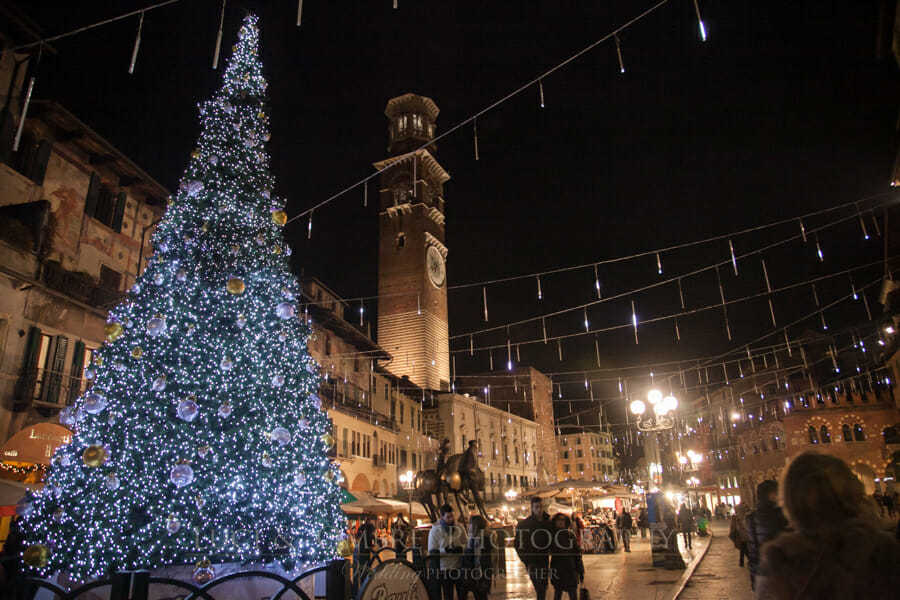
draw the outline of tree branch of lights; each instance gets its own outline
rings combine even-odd
[[[199,561],[194,580],[204,581],[214,576],[210,563],[277,559],[287,568],[304,563],[319,563],[334,557],[346,521],[340,509],[339,469],[326,455],[334,442],[330,422],[316,395],[319,369],[308,352],[309,325],[296,315],[299,284],[290,271],[282,229],[286,220],[281,201],[274,197],[266,143],[270,136],[256,16],[246,16],[218,93],[200,106],[201,134],[177,192],[153,237],[155,253],[123,303],[111,311],[106,328],[107,341],[84,372],[92,387],[60,419],[76,432],[71,443],[59,448],[51,462],[45,487],[22,505],[27,548],[23,554],[26,564],[42,574],[63,570],[80,582],[119,570],[150,569]]]

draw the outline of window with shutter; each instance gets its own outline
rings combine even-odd
[[[37,362],[42,339],[42,331],[37,327],[32,326],[29,330],[24,353],[22,370],[15,387],[15,397],[18,404],[26,403],[31,401],[34,389],[36,385],[36,374]]]
[[[108,227],[112,227],[113,218],[115,209],[116,199],[111,189],[106,185],[101,183],[98,191],[96,209],[94,217],[96,219]]]
[[[127,196],[125,191],[121,191],[116,195],[115,205],[110,226],[114,230],[118,232],[121,231]]]
[[[67,400],[67,404],[71,404],[75,402],[83,389],[83,374],[85,365],[86,349],[85,343],[80,340],[75,342],[69,377],[70,384],[68,389]]]
[[[52,148],[52,143],[47,140],[41,140],[36,149],[33,161],[30,167],[30,171],[27,175],[33,182],[39,185],[43,184]]]
[[[100,179],[97,173],[92,173],[86,198],[84,211],[87,216],[92,217],[96,215],[98,197],[101,185]]]
[[[65,360],[68,347],[68,338],[59,334],[54,340],[53,357],[46,375],[44,376],[46,381],[44,386],[46,390],[43,401],[52,404],[59,404],[65,366]]]

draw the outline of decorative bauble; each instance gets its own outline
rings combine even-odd
[[[69,455],[68,454],[64,454],[59,457],[59,464],[64,467],[68,467],[71,463],[71,459]]]
[[[286,333],[282,332],[281,331],[278,335],[278,339],[280,342],[284,342],[287,340],[287,336]]]
[[[94,414],[95,415],[102,412],[107,405],[106,399],[100,394],[93,392],[89,392],[84,398],[83,406],[84,410],[90,414]]]
[[[64,511],[60,506],[52,513],[52,517],[55,522],[60,523],[63,521],[65,515]]]
[[[291,256],[292,252],[291,246],[287,245],[286,245],[284,249],[284,252],[286,256]]]
[[[195,498],[195,503],[198,508],[198,509],[202,509],[205,506],[206,502],[205,498],[198,494]]]
[[[279,210],[271,213],[271,218],[274,223],[279,226],[284,226],[287,221],[287,215],[284,210]]]
[[[350,539],[346,538],[342,538],[337,545],[337,551],[338,555],[345,558],[353,555],[354,548],[353,544]]]
[[[268,200],[271,198],[271,191],[268,189],[263,189],[261,193],[262,197]]]
[[[31,567],[40,568],[46,567],[48,563],[50,553],[48,547],[42,544],[35,544],[27,547],[23,554],[23,561]]]
[[[198,447],[197,451],[200,458],[205,458],[209,453],[211,449],[209,445],[205,445]]]
[[[168,242],[164,241],[162,241],[157,245],[157,249],[159,253],[164,253],[168,252],[169,248]]]
[[[179,463],[172,468],[170,472],[170,481],[175,484],[177,488],[182,488],[191,484],[194,479],[194,472],[191,466],[187,463]]]
[[[142,357],[143,353],[141,346],[137,346],[133,348],[131,352],[131,356],[136,359],[140,359]]]
[[[260,246],[261,246],[265,245],[266,241],[266,240],[265,236],[261,233],[259,233],[255,238],[256,243]]]
[[[294,484],[298,486],[302,486],[305,485],[306,481],[306,476],[304,473],[300,472],[294,475]]]
[[[245,285],[243,280],[236,277],[232,277],[227,281],[226,288],[229,293],[235,295],[240,295],[244,293],[245,289]]]
[[[233,367],[234,364],[232,359],[228,356],[224,356],[220,362],[220,368],[225,371],[230,371]]]
[[[264,134],[263,139],[263,140],[267,142],[271,140],[271,134],[267,132],[267,133]]]
[[[282,296],[286,299],[288,300],[292,300],[296,297],[295,296],[294,292],[290,289],[286,287],[282,287],[280,291]]]
[[[109,473],[106,477],[105,481],[105,485],[108,490],[113,491],[120,487],[120,481],[115,473]]]
[[[185,269],[183,268],[179,268],[176,272],[175,277],[177,281],[182,283],[186,281],[187,277],[187,273]]]
[[[118,361],[112,364],[113,369],[117,371],[122,372],[126,371],[127,369],[126,365],[122,362]]]
[[[197,562],[196,567],[192,575],[194,582],[200,585],[210,582],[215,576],[215,571],[209,560],[204,559]]]
[[[282,251],[281,247],[278,245],[276,245],[272,247],[272,253],[276,255],[280,255]]]
[[[109,425],[113,425],[116,421],[117,417],[115,413],[111,412],[108,415],[107,420],[107,424]]]
[[[104,328],[104,332],[108,341],[112,342],[119,338],[123,332],[123,328],[120,322],[108,322]]]
[[[135,283],[131,288],[131,292],[134,294],[139,294],[141,290],[141,287],[139,283]]]
[[[311,397],[311,401],[313,405],[317,410],[321,410],[321,399],[316,395],[312,395]]]
[[[211,155],[209,158],[209,163],[214,166],[218,165],[219,161],[219,157],[216,155]]]
[[[277,388],[283,386],[285,382],[285,377],[281,374],[277,374],[272,377],[271,382],[272,386]]]
[[[294,317],[295,313],[294,305],[289,302],[281,302],[276,307],[276,313],[279,318],[283,320],[286,320]]]
[[[164,277],[163,273],[159,272],[154,275],[153,283],[158,286],[163,284],[164,282]]]
[[[203,190],[204,186],[203,182],[198,180],[193,180],[186,183],[184,189],[188,196],[192,197],[196,196]]]
[[[85,465],[91,467],[98,467],[104,464],[107,459],[107,454],[106,450],[103,446],[94,444],[87,447],[82,454],[82,459]]]
[[[219,406],[217,413],[220,418],[226,419],[232,415],[233,409],[231,404],[227,400]]]
[[[103,356],[99,355],[98,355],[94,357],[94,363],[98,366],[102,366],[104,361]]]
[[[235,109],[234,109],[233,105],[227,102],[226,101],[223,105],[223,109],[224,109],[226,113],[231,114],[233,113]]]
[[[244,328],[247,324],[247,320],[246,316],[242,313],[240,313],[237,317],[235,323],[236,321],[236,325],[240,328]]]
[[[335,476],[332,470],[330,469],[323,474],[324,479],[329,482],[333,481]]]
[[[85,380],[89,381],[93,381],[96,377],[97,371],[95,366],[91,364],[84,368],[84,376]]]
[[[201,155],[201,153],[199,149],[195,149],[191,154],[191,157],[195,159],[200,157]]]
[[[169,534],[173,535],[179,531],[181,526],[179,521],[174,514],[170,514],[166,521],[166,529]]]
[[[209,231],[210,226],[208,221],[204,221],[201,225],[200,230],[205,233]]]
[[[273,463],[272,458],[268,455],[269,454],[264,452],[261,458],[261,463],[264,467],[268,468],[272,467]]]
[[[151,385],[151,390],[157,392],[162,391],[166,388],[167,382],[167,375],[160,375],[154,379]]]
[[[326,433],[321,436],[321,440],[325,443],[326,447],[330,448],[334,445],[335,441],[333,436],[330,433]]]
[[[306,365],[306,370],[311,374],[317,374],[318,370],[318,365],[313,361],[309,361]]]
[[[240,246],[236,245],[232,245],[230,249],[233,256],[238,254],[240,250]]]
[[[176,411],[178,418],[186,422],[191,422],[196,418],[199,413],[199,407],[192,398],[188,397],[181,400],[178,405]]]
[[[271,435],[272,439],[281,446],[284,446],[290,443],[291,439],[291,434],[286,428],[282,427],[277,427],[272,430]]]
[[[303,430],[307,429],[310,425],[310,422],[308,418],[304,417],[302,417],[299,422],[300,428]]]
[[[72,426],[75,422],[75,418],[74,411],[72,407],[66,407],[60,411],[59,416],[59,420],[62,425],[68,426]]]

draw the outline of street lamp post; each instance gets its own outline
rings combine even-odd
[[[414,488],[415,474],[413,471],[409,470],[399,476],[402,487],[408,491],[408,514],[411,526],[413,521],[412,512],[412,493]]]

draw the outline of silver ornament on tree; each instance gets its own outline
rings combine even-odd
[[[226,356],[222,358],[220,364],[220,368],[224,371],[231,371],[234,365],[233,361],[230,357]]]
[[[194,472],[191,466],[186,463],[179,463],[172,468],[170,472],[170,480],[178,488],[182,488],[191,484],[194,479]]]
[[[179,521],[174,514],[170,514],[166,521],[166,529],[169,534],[173,535],[179,531],[181,526]]]
[[[302,486],[305,485],[306,481],[306,477],[304,473],[300,472],[299,472],[295,474],[294,479],[294,484],[298,486]]]
[[[165,333],[166,329],[166,322],[165,317],[158,316],[149,320],[147,324],[147,332],[150,337],[157,337]]]
[[[272,386],[278,388],[283,386],[285,382],[285,377],[281,374],[277,374],[272,377],[271,382]]]
[[[163,284],[164,282],[164,277],[163,273],[159,272],[154,275],[153,283],[158,286]]]
[[[272,467],[273,463],[272,458],[268,455],[269,454],[264,452],[261,458],[261,462],[262,466],[268,468]]]
[[[204,185],[202,181],[197,180],[193,180],[188,182],[184,185],[184,190],[186,194],[190,197],[195,197],[204,189]]]
[[[186,281],[187,277],[187,273],[185,269],[181,268],[176,271],[176,273],[175,277],[177,281],[182,283]]]
[[[276,313],[279,318],[283,320],[286,320],[294,317],[295,311],[293,304],[288,302],[282,302],[277,305],[276,309]]]
[[[101,395],[92,391],[84,397],[83,407],[86,412],[96,415],[103,411],[107,405],[106,399]]]
[[[160,375],[154,379],[151,385],[151,390],[157,392],[162,391],[166,388],[167,382],[167,375]]]
[[[273,429],[271,433],[272,439],[281,446],[284,446],[290,443],[291,439],[291,433],[285,428],[280,426]]]
[[[108,474],[105,479],[105,485],[108,490],[112,491],[117,490],[120,486],[120,481],[115,472]]]
[[[96,367],[92,364],[91,364],[84,368],[84,378],[88,381],[93,381],[97,374]]]
[[[233,409],[231,404],[227,400],[219,406],[217,413],[220,418],[226,419],[232,415]]]
[[[308,429],[310,425],[310,422],[308,418],[304,417],[300,419],[299,424],[301,429],[304,430]]]
[[[191,422],[199,415],[199,407],[195,401],[189,397],[181,400],[176,409],[176,414],[178,418],[186,422]]]
[[[245,315],[242,313],[237,316],[236,321],[235,321],[237,326],[241,329],[245,327],[247,323],[247,319]]]

